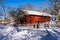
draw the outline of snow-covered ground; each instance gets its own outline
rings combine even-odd
[[[0,40],[60,40],[60,28],[55,27],[54,29],[54,27],[50,28],[46,28],[34,29],[22,29],[18,27],[6,26],[5,27],[1,26],[0,27]]]

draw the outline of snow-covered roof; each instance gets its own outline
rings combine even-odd
[[[34,15],[38,15],[47,16],[52,16],[48,13],[44,12],[33,11],[29,10],[22,10],[26,12],[26,14]]]

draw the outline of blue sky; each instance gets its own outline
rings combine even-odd
[[[33,5],[33,6],[37,6],[38,5],[42,8],[48,7],[51,8],[52,7],[49,1],[50,0],[7,0],[6,2],[6,6],[19,7],[17,6],[23,5],[23,6],[29,3]]]
[[[9,6],[13,7],[17,7],[22,5],[23,6],[24,6],[29,3],[33,6],[33,8],[38,5],[40,5],[38,6],[42,9],[47,8],[52,8],[51,0],[6,0],[6,2],[5,6],[6,6],[10,7]],[[0,5],[0,12],[2,10]],[[59,1],[60,3],[60,0]]]
[[[48,0],[6,0],[6,2],[5,6],[6,6],[10,7],[9,6],[13,7],[17,7],[23,5],[24,6],[29,3],[33,6],[33,8],[38,5],[39,5],[39,7],[43,9],[49,7],[47,8],[51,8],[52,7],[50,1]]]

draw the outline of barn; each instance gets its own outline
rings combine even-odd
[[[19,21],[15,23],[17,24],[21,24],[32,25],[30,24],[34,25],[38,23],[40,24],[46,22],[50,22],[51,18],[50,20],[51,15],[49,13],[43,12],[34,11],[28,10],[23,10],[24,13],[25,11],[24,17],[23,18],[19,18]]]

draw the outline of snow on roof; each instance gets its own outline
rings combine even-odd
[[[26,12],[26,14],[34,15],[38,15],[47,16],[52,16],[48,13],[44,12],[33,11],[29,10],[22,10]]]

